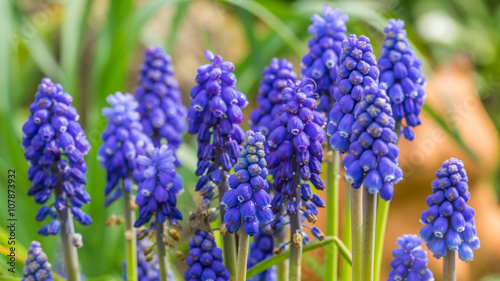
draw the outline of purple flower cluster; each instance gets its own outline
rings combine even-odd
[[[251,112],[250,117],[250,125],[251,130],[262,133],[266,138],[269,134],[272,121],[280,116],[281,106],[283,102],[283,95],[282,90],[286,87],[288,79],[294,82],[297,80],[297,76],[293,70],[293,65],[285,59],[278,60],[277,58],[273,58],[270,62],[269,66],[265,67],[262,73],[262,79],[259,85],[259,90],[257,100],[258,107]]]
[[[342,51],[340,57],[336,81],[336,86],[332,95],[335,102],[329,114],[329,120],[327,132],[330,137],[330,144],[332,148],[342,153],[348,152],[350,145],[350,138],[355,120],[353,113],[356,107],[356,104],[363,99],[363,87],[376,85],[378,82],[379,71],[377,67],[377,62],[369,38],[362,35],[358,38],[352,33],[347,40],[342,41]]]
[[[52,281],[52,275],[51,271],[52,267],[48,260],[48,256],[44,253],[40,243],[36,241],[32,241],[28,250],[28,255],[22,273],[24,278],[20,281]]]
[[[426,242],[428,247],[434,254],[436,258],[444,257],[447,253],[447,249],[455,251],[458,250],[459,258],[466,262],[473,259],[473,251],[479,249],[480,243],[476,230],[474,218],[475,213],[474,209],[467,204],[470,198],[470,194],[468,184],[468,179],[463,162],[455,158],[451,158],[443,162],[442,167],[437,170],[436,174],[437,178],[432,183],[433,194],[427,197],[426,202],[430,208],[424,211],[421,216],[421,222],[426,225],[420,230],[420,237]]]
[[[175,71],[172,64],[171,59],[160,46],[155,46],[147,49],[144,54],[145,60],[140,70],[139,85],[135,92],[139,105],[137,109],[141,116],[140,117],[144,132],[151,138],[155,146],[159,147],[162,140],[166,140],[169,147],[175,152],[183,141],[182,135],[186,130],[186,108],[182,103],[181,93],[178,88],[178,83],[174,76]],[[176,159],[176,165],[180,164]]]
[[[422,242],[417,235],[411,234],[407,234],[397,239],[397,245],[400,246],[392,251],[394,258],[390,265],[392,270],[389,273],[388,281],[397,281],[401,280],[416,281],[433,281],[434,279],[432,272],[427,267],[428,262],[427,253],[422,247]]]
[[[207,49],[205,56],[211,63],[200,66],[195,80],[197,84],[191,89],[191,102],[187,117],[188,121],[188,133],[197,134],[198,146],[197,156],[198,162],[195,174],[200,177],[195,189],[204,196],[206,202],[209,203],[214,194],[213,186],[208,183],[211,181],[219,185],[222,175],[221,167],[226,172],[231,170],[239,155],[245,134],[239,125],[243,120],[242,108],[248,105],[247,97],[236,89],[236,78],[233,73],[234,67],[233,63],[223,60],[220,55],[215,55]]]
[[[190,281],[212,280],[217,281],[228,281],[230,277],[230,273],[225,267],[222,262],[222,250],[218,248],[212,234],[202,231],[196,231],[193,238],[191,236],[188,242],[189,248],[189,255],[186,260],[188,267],[185,273],[185,280]]]
[[[339,9],[332,10],[327,4],[323,8],[323,17],[315,13],[311,19],[312,23],[307,30],[313,37],[309,42],[309,52],[305,54],[301,61],[302,75],[313,79],[317,85],[317,91],[320,95],[318,110],[326,113],[330,111],[333,100],[332,97],[336,87],[335,83],[338,75],[339,59],[342,50],[341,43],[347,38],[346,33],[346,23],[350,18]]]
[[[143,166],[141,170],[136,173],[136,178],[139,183],[137,195],[135,201],[139,208],[139,217],[133,226],[139,227],[149,222],[152,216],[155,215],[155,221],[163,225],[168,217],[171,224],[178,224],[177,220],[182,219],[182,214],[176,207],[178,193],[183,192],[182,179],[176,172],[175,167],[175,158],[171,149],[166,144],[156,149],[152,145],[146,146],[146,155],[139,155],[136,159],[137,164]]]
[[[395,119],[399,121],[404,118],[407,126],[403,126],[403,132],[406,139],[411,140],[415,137],[413,130],[409,127],[415,127],[421,123],[419,116],[421,109],[425,102],[426,95],[423,87],[425,84],[426,80],[421,70],[421,60],[417,59],[406,37],[406,33],[403,20],[390,19],[384,30],[386,34],[380,53],[380,57],[378,61],[378,66],[381,72],[380,79],[380,83],[385,83],[388,89],[388,93],[393,110]]]
[[[221,201],[221,205],[225,207],[224,223],[230,233],[235,233],[239,231],[243,218],[243,231],[252,236],[259,230],[259,224],[267,224],[272,220],[273,214],[270,208],[271,199],[266,190],[270,187],[267,181],[268,172],[264,149],[265,137],[259,132],[247,131],[247,141],[234,167],[235,174],[231,175],[228,180],[230,189],[224,195]]]
[[[252,243],[250,246],[250,252],[248,260],[248,269],[260,262],[272,256],[274,247],[273,237],[273,233],[271,229],[269,224],[267,225],[262,225],[257,233],[254,235]],[[258,281],[277,280],[276,266],[274,266],[262,272],[247,280],[254,281]]]
[[[323,151],[322,145],[327,140],[324,130],[325,118],[322,113],[316,111],[317,103],[313,89],[314,85],[308,79],[304,79],[296,83],[289,80],[287,87],[283,90],[284,100],[280,117],[272,122],[272,131],[268,138],[268,142],[271,152],[267,158],[268,166],[274,178],[274,196],[271,203],[271,208],[275,214],[279,214],[287,198],[288,202],[286,208],[288,214],[293,215],[304,207],[304,216],[317,215],[317,207],[324,207],[324,203],[318,195],[312,193],[310,184],[301,180],[310,181],[318,190],[322,190],[326,187],[320,176],[322,171]],[[302,206],[298,206],[296,200],[292,197],[294,190],[294,173],[300,176],[301,188]],[[295,167],[299,171],[294,171]],[[277,224],[281,224],[278,220]]]
[[[394,192],[393,185],[402,179],[402,171],[398,164],[399,149],[396,143],[398,135],[394,132],[395,121],[393,117],[390,102],[385,90],[384,85],[365,87],[363,91],[363,100],[358,103],[354,111],[354,121],[349,131],[352,134],[349,154],[344,158],[343,163],[346,170],[346,179],[351,183],[351,187],[358,188],[364,183],[367,190],[370,194],[380,193],[380,197],[386,201],[391,201]]]
[[[138,104],[134,97],[128,93],[124,94],[117,92],[116,94],[107,96],[107,101],[112,107],[103,108],[102,115],[108,118],[106,130],[102,134],[103,143],[98,152],[98,159],[107,172],[107,184],[105,188],[106,201],[104,206],[109,206],[112,202],[121,197],[122,193],[122,189],[116,187],[121,183],[125,192],[131,193],[133,183],[132,174],[136,167],[135,158],[140,154],[144,154],[145,146],[151,142],[150,138],[142,132],[142,126],[139,120],[140,114],[136,111]]]
[[[26,151],[24,155],[30,165],[28,172],[28,179],[33,182],[28,191],[28,195],[33,196],[36,203],[43,204],[50,200],[53,190],[55,194],[55,202],[49,206],[42,206],[36,214],[36,220],[42,221],[48,216],[56,219],[56,211],[61,212],[70,207],[74,218],[83,225],[89,225],[93,220],[79,208],[86,203],[90,203],[91,198],[84,188],[87,167],[84,161],[84,157],[90,149],[90,145],[81,126],[78,122],[79,116],[75,107],[71,105],[72,99],[71,95],[64,92],[60,84],[55,84],[48,78],[43,78],[35,96],[35,100],[30,107],[30,116],[22,128],[23,136],[22,144]],[[54,235],[58,233],[60,226],[60,221],[54,221],[40,228],[39,235]]]

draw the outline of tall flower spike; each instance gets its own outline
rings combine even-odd
[[[262,73],[262,80],[260,81],[257,99],[258,108],[254,109],[250,115],[250,128],[255,132],[261,132],[266,138],[269,134],[272,121],[280,116],[280,112],[283,101],[283,95],[282,91],[287,84],[287,80],[291,79],[294,83],[297,79],[297,75],[293,71],[293,65],[285,59],[278,60],[277,58],[273,58],[270,62],[269,66],[265,67]]]
[[[427,246],[433,253],[436,258],[444,257],[448,250],[457,251],[461,260],[466,262],[473,259],[473,251],[479,249],[480,243],[476,230],[474,217],[475,213],[474,209],[466,204],[471,195],[468,189],[468,179],[463,162],[455,158],[451,158],[443,162],[442,167],[437,170],[436,175],[439,178],[432,181],[432,188],[433,194],[427,197],[427,203],[429,208],[422,213],[420,221],[425,225],[420,232],[420,237],[426,242]]]
[[[36,241],[32,241],[28,250],[28,254],[22,274],[23,274],[23,279],[20,281],[52,281],[52,275],[51,271],[52,267],[48,260],[48,256],[44,253],[40,243]]]
[[[98,158],[101,164],[107,170],[107,183],[104,191],[107,198],[105,202],[106,207],[114,201],[122,196],[122,189],[116,187],[121,183],[125,192],[131,193],[133,182],[132,175],[137,166],[135,160],[138,154],[145,154],[145,146],[151,143],[150,138],[142,132],[142,126],[139,120],[139,113],[136,111],[138,104],[134,97],[129,93],[123,94],[119,92],[107,97],[107,101],[112,107],[103,108],[102,115],[108,118],[106,130],[102,134],[103,143],[98,152]]]
[[[270,208],[270,204],[271,200],[269,195],[266,191],[269,187],[267,180],[268,172],[265,157],[264,146],[265,138],[260,132],[247,131],[247,141],[234,168],[235,174],[231,175],[228,180],[231,189],[224,194],[221,203],[225,208],[224,223],[230,233],[234,233],[238,232],[242,223],[244,232],[252,236],[257,233],[260,223],[265,224],[269,223],[272,219],[273,213]]]
[[[221,182],[222,171],[229,172],[238,158],[245,135],[239,124],[244,120],[241,108],[247,107],[248,103],[246,96],[237,90],[233,63],[223,60],[220,55],[215,55],[207,49],[204,56],[212,63],[199,66],[196,78],[196,84],[191,90],[191,103],[188,112],[188,133],[197,134],[198,146],[198,162],[195,174],[200,177],[195,190],[200,191],[208,205],[215,193],[214,186],[209,183],[211,181],[217,185]]]
[[[133,226],[139,227],[149,222],[154,214],[156,222],[162,225],[168,217],[170,224],[176,225],[181,218],[182,220],[182,214],[176,207],[178,193],[183,192],[182,179],[176,172],[175,167],[175,158],[171,149],[166,145],[156,148],[151,145],[146,147],[146,155],[139,155],[136,160],[139,165],[143,166],[141,172],[137,174],[137,179],[139,183],[137,195],[135,200],[139,208],[139,217]]]
[[[404,118],[406,123],[403,127],[403,132],[406,139],[411,140],[414,138],[414,133],[411,127],[415,127],[421,123],[419,116],[421,109],[425,102],[426,95],[423,87],[426,81],[421,69],[421,60],[417,59],[414,52],[410,46],[407,38],[403,20],[390,19],[384,30],[386,34],[380,53],[380,57],[378,61],[378,66],[381,72],[380,79],[380,83],[385,83],[388,89],[388,93],[393,109],[395,119],[399,121]]]
[[[22,144],[26,151],[24,155],[30,165],[28,172],[28,179],[33,182],[28,191],[28,195],[33,196],[36,203],[44,204],[52,197],[52,190],[55,194],[55,199],[52,207],[45,205],[40,208],[36,215],[36,220],[42,221],[48,216],[55,219],[58,212],[67,212],[69,207],[74,218],[83,225],[89,225],[93,220],[79,208],[86,204],[90,203],[91,199],[89,194],[85,191],[84,186],[86,182],[86,165],[84,161],[84,157],[90,149],[90,145],[81,126],[78,122],[79,116],[75,107],[71,105],[72,99],[71,95],[64,92],[60,84],[55,84],[48,78],[43,78],[35,96],[35,100],[30,107],[30,115],[27,121],[23,126],[23,139]],[[58,233],[61,225],[61,221],[55,220],[38,229],[38,233],[42,235],[54,235]]]
[[[351,143],[350,138],[352,131],[352,126],[355,121],[353,114],[357,103],[361,101],[363,97],[363,87],[377,85],[378,81],[379,71],[376,65],[377,63],[369,38],[362,35],[358,38],[352,33],[347,40],[342,41],[342,52],[340,56],[336,86],[332,94],[335,102],[329,114],[329,121],[327,129],[327,133],[331,136],[330,140],[330,144],[332,148],[342,153],[348,152]]]
[[[172,64],[171,59],[160,46],[154,46],[147,49],[144,54],[145,59],[140,71],[139,85],[135,92],[135,95],[139,103],[138,110],[141,116],[141,121],[145,133],[151,137],[155,146],[159,147],[164,139],[169,147],[175,152],[179,147],[183,140],[182,135],[186,130],[186,124],[185,119],[187,114],[186,108],[182,103],[181,93],[178,88],[178,83],[174,76],[175,71]],[[176,159],[176,165],[180,164]]]
[[[209,280],[228,281],[230,277],[230,274],[223,264],[222,251],[221,249],[217,247],[216,243],[212,234],[200,230],[195,232],[194,236],[190,237],[188,242],[189,248],[189,255],[186,260],[188,267],[185,273],[185,280],[194,281]]]
[[[434,279],[432,272],[427,268],[428,260],[426,251],[422,249],[422,242],[418,236],[413,234],[406,234],[396,240],[399,248],[395,248],[392,252],[394,259],[390,264],[391,270],[389,273],[388,281],[408,280],[409,281],[433,281]]]
[[[274,247],[273,236],[273,232],[269,224],[265,225],[262,225],[257,233],[253,238],[253,241],[250,247],[250,253],[248,261],[248,269],[260,262],[272,256]],[[274,266],[248,279],[250,281],[256,281],[277,280],[276,266]]]
[[[363,183],[370,194],[380,193],[380,197],[386,201],[391,201],[394,192],[393,185],[402,179],[402,171],[398,164],[399,149],[396,143],[398,137],[394,130],[395,123],[388,97],[385,91],[384,85],[377,85],[369,87],[365,87],[363,91],[363,100],[357,104],[354,114],[355,121],[352,125],[352,134],[349,154],[344,158],[343,163],[346,170],[346,178],[351,184],[352,188],[359,188]]]
[[[331,110],[331,106],[333,102],[332,96],[336,87],[335,82],[338,75],[339,58],[342,51],[341,43],[347,38],[346,33],[346,23],[350,18],[339,9],[332,10],[328,5],[324,5],[323,10],[323,17],[315,13],[311,19],[312,23],[307,30],[313,37],[309,42],[309,52],[305,54],[301,61],[302,75],[313,79],[317,85],[317,91],[320,95],[318,109],[323,112],[327,113]]]

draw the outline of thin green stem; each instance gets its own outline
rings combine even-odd
[[[330,159],[327,165],[327,187],[326,210],[326,236],[338,236],[339,228],[339,175],[338,177],[340,162],[340,157],[339,153],[336,149],[333,154],[333,159]],[[338,264],[338,250],[336,244],[333,243],[326,247],[325,248],[325,281],[333,281],[337,280]]]
[[[158,259],[160,276],[160,281],[167,281],[168,279],[168,264],[167,259],[166,248],[164,238],[164,225],[157,222],[155,222],[157,230],[156,235],[156,243]]]
[[[361,252],[362,230],[362,225],[363,219],[362,215],[363,205],[363,186],[356,189],[354,188],[350,188],[351,196],[351,217],[352,257],[352,280],[360,280],[361,272]]]
[[[448,250],[446,255],[443,258],[443,281],[456,281],[455,257],[455,251],[453,250]]]
[[[125,224],[125,238],[127,270],[127,280],[131,281],[135,281],[138,279],[137,274],[137,244],[136,231],[133,225],[135,218],[135,212],[131,206],[131,195],[123,189],[123,193]]]
[[[377,193],[371,195],[369,192],[365,192],[364,196],[363,217],[363,222],[362,241],[361,248],[362,246],[361,266],[362,264],[361,279],[359,280],[366,281],[373,281],[374,252],[375,240],[376,210],[377,212]]]
[[[226,267],[229,271],[232,276],[236,276],[236,270],[237,266],[236,261],[237,261],[236,254],[237,252],[235,235],[228,233],[222,236],[223,242],[224,263]],[[229,190],[228,181],[228,176],[229,176],[227,171],[222,170],[222,178],[220,183],[218,187],[219,197],[221,203],[223,195]],[[224,208],[220,208],[220,212],[221,222],[224,221],[225,212]]]
[[[247,263],[248,254],[249,240],[249,236],[250,235],[246,234],[242,229],[239,234],[238,258],[237,263],[237,268],[236,281],[246,281]]]
[[[297,237],[302,235],[302,231],[301,214],[298,209],[295,214],[290,217],[291,222],[290,239],[293,242],[290,246],[290,256],[289,275],[289,279],[294,281],[301,280],[302,253],[302,239],[294,239]],[[298,207],[301,203],[300,188],[301,180],[299,166],[295,161],[294,166],[294,177],[293,175],[294,186],[292,198],[295,198]]]
[[[277,281],[288,281],[288,273],[289,261],[290,260],[286,259],[281,262],[277,264]],[[287,234],[285,230],[283,230],[276,238],[276,244],[283,243],[285,243],[287,239]]]
[[[344,209],[342,233],[342,240],[346,246],[348,246],[347,250],[351,251],[351,245],[352,247],[351,240],[352,242],[351,235],[351,212],[350,201],[349,199],[350,195],[348,191],[345,194],[345,201],[344,199],[345,204],[343,208]],[[349,262],[345,259],[340,259],[340,275],[339,280],[343,281],[352,280],[352,262],[353,261]],[[349,186],[345,189],[348,190]]]

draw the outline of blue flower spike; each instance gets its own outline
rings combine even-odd
[[[231,189],[224,194],[221,203],[225,208],[224,223],[230,233],[234,233],[238,232],[242,223],[244,232],[251,236],[255,235],[259,229],[259,224],[267,224],[272,221],[273,213],[270,207],[271,200],[267,190],[269,187],[267,180],[268,173],[264,150],[265,136],[259,132],[255,133],[251,130],[246,133],[247,141],[234,167],[235,174],[231,175],[228,180]]]
[[[212,234],[204,231],[198,230],[194,234],[188,241],[189,251],[189,255],[186,260],[188,267],[185,273],[185,280],[192,281],[203,281],[207,280],[226,281],[230,280],[230,273],[223,264],[223,253],[221,249],[217,247],[216,243]]]
[[[422,247],[422,241],[416,234],[406,234],[396,240],[398,247],[391,251],[394,258],[390,264],[391,270],[389,273],[388,281],[398,281],[402,280],[415,281],[433,281],[434,279],[432,272],[427,267],[428,262],[427,253]]]
[[[333,102],[333,94],[337,86],[336,83],[341,51],[342,49],[341,43],[347,38],[346,31],[346,24],[349,20],[348,16],[339,9],[333,10],[329,5],[324,5],[323,10],[323,15],[314,14],[311,19],[312,23],[307,30],[314,37],[308,41],[309,50],[301,60],[302,76],[313,79],[317,86],[316,92],[320,94],[318,109],[322,112],[327,113],[331,110],[331,106]]]
[[[40,243],[36,241],[32,241],[28,249],[28,253],[24,268],[22,272],[23,278],[21,281],[53,281],[51,271],[52,267],[48,260],[48,256],[44,253]]]
[[[392,115],[392,111],[384,85],[375,85],[363,88],[363,99],[358,103],[354,112],[355,121],[352,125],[352,132],[349,154],[344,158],[343,163],[346,170],[346,179],[351,183],[351,187],[358,188],[364,183],[365,187],[370,194],[374,194],[378,193],[383,200],[390,201],[394,193],[393,185],[402,179],[402,170],[398,165],[399,148],[396,144],[398,136],[394,131],[395,121]]]
[[[391,104],[394,114],[394,118],[399,121],[404,119],[406,124],[403,124],[402,132],[406,139],[413,140],[415,135],[412,129],[421,123],[419,115],[425,102],[426,94],[424,88],[426,81],[421,69],[422,63],[416,56],[413,50],[409,45],[406,31],[404,28],[404,21],[399,19],[390,19],[384,30],[386,34],[380,53],[380,57],[378,61],[378,66],[381,72],[380,79],[380,83],[386,85]]]
[[[429,208],[422,213],[420,221],[425,225],[420,232],[420,237],[426,242],[427,246],[433,253],[436,258],[440,258],[446,255],[448,250],[458,251],[459,259],[465,262],[472,260],[474,256],[473,251],[479,249],[480,243],[476,230],[474,217],[475,213],[474,209],[466,204],[471,196],[468,185],[468,178],[462,161],[455,158],[451,158],[443,162],[442,167],[437,170],[436,174],[437,178],[432,183],[432,188],[433,194],[426,199]]]

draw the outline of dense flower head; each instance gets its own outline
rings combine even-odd
[[[281,213],[282,207],[285,207],[288,214],[292,215],[304,208],[304,216],[313,218],[317,213],[316,207],[324,207],[324,203],[319,196],[311,192],[311,183],[317,190],[323,190],[325,185],[320,176],[322,172],[323,150],[322,146],[326,139],[324,130],[325,118],[321,112],[317,111],[317,96],[313,93],[314,85],[308,78],[295,83],[289,80],[287,87],[283,90],[284,96],[284,101],[280,118],[273,120],[272,131],[267,140],[271,151],[267,159],[268,167],[274,177],[274,196],[271,203],[271,208],[275,214]],[[295,186],[294,173],[300,178],[301,206],[297,206],[297,200],[293,196]]]
[[[380,193],[380,197],[386,201],[391,201],[394,192],[393,185],[402,179],[402,171],[398,164],[399,147],[396,144],[398,136],[394,131],[395,121],[392,115],[392,111],[389,100],[383,85],[376,85],[363,88],[363,100],[359,102],[354,110],[354,116],[355,120],[350,128],[351,137],[349,153],[343,160],[343,164],[346,170],[346,179],[351,183],[351,187],[355,188],[359,188],[363,183],[367,190],[371,194]]]
[[[388,89],[388,93],[393,109],[395,119],[400,120],[405,119],[406,125],[403,124],[403,132],[406,139],[411,140],[414,138],[414,133],[411,127],[415,127],[421,123],[419,116],[421,109],[425,102],[426,95],[423,87],[426,81],[421,69],[422,62],[416,56],[409,44],[403,20],[390,19],[384,30],[386,34],[380,53],[380,57],[378,61],[378,66],[381,72],[380,79],[380,83],[385,83]]]
[[[230,277],[230,274],[223,264],[222,251],[221,249],[217,247],[216,243],[212,234],[202,231],[196,231],[192,237],[191,236],[188,242],[189,248],[189,255],[186,260],[188,267],[185,273],[185,280],[190,281],[205,280],[224,281],[228,281]]]
[[[283,100],[283,95],[282,90],[286,87],[288,79],[294,82],[297,80],[297,76],[293,70],[293,65],[285,59],[272,58],[269,65],[265,67],[262,74],[262,79],[259,85],[259,90],[257,100],[258,107],[251,112],[250,117],[250,125],[251,130],[262,133],[266,138],[269,134],[272,121],[279,117]]]
[[[247,131],[247,141],[234,167],[235,174],[231,175],[228,180],[230,189],[224,195],[221,202],[226,211],[224,217],[224,223],[230,233],[238,232],[243,221],[243,231],[252,236],[257,233],[260,224],[267,224],[272,220],[273,214],[270,208],[271,199],[266,190],[270,187],[267,181],[268,172],[264,149],[265,137],[259,132]]]
[[[305,54],[301,61],[302,75],[313,79],[317,85],[317,91],[320,95],[318,109],[326,113],[330,111],[332,102],[332,96],[336,87],[335,82],[338,76],[339,58],[342,51],[341,43],[347,38],[346,33],[346,23],[350,18],[339,9],[332,10],[327,4],[323,8],[323,17],[315,13],[311,19],[312,23],[307,30],[313,37],[309,42],[309,52]]]
[[[273,232],[269,224],[265,225],[261,225],[259,231],[254,235],[253,240],[250,246],[250,253],[248,259],[248,269],[260,262],[272,256],[274,247],[273,236]],[[263,271],[247,280],[254,281],[258,281],[277,280],[276,266],[274,266],[264,271]]]
[[[137,109],[140,114],[144,132],[151,138],[155,146],[159,146],[164,140],[174,152],[178,149],[183,140],[182,135],[186,130],[186,123],[185,119],[187,114],[186,108],[182,103],[182,97],[178,87],[178,83],[174,77],[175,71],[170,58],[160,46],[154,46],[147,49],[144,54],[145,59],[140,71],[139,84],[135,92],[139,105]],[[176,159],[176,165],[180,164]]]
[[[369,38],[362,35],[358,39],[355,34],[351,34],[348,39],[344,40],[341,45],[342,49],[340,56],[335,88],[332,96],[335,102],[329,114],[329,121],[327,131],[330,136],[330,144],[332,148],[344,154],[349,151],[351,131],[352,126],[355,121],[354,112],[357,103],[363,99],[364,87],[378,84],[379,71],[377,67],[377,62]]]
[[[108,118],[106,130],[102,133],[103,143],[98,152],[98,159],[107,172],[107,183],[104,191],[107,198],[104,204],[107,206],[122,196],[122,189],[116,188],[121,183],[125,191],[130,193],[133,185],[132,173],[136,168],[136,164],[135,160],[138,154],[144,154],[145,146],[151,142],[150,138],[142,132],[142,126],[139,120],[140,116],[137,110],[138,104],[134,97],[129,93],[123,94],[118,92],[113,95],[108,95],[107,100],[111,107],[102,108],[102,115]]]
[[[242,108],[246,107],[248,103],[246,96],[237,90],[233,62],[224,61],[220,55],[215,55],[207,49],[205,56],[211,63],[200,66],[197,71],[196,84],[191,90],[191,102],[187,117],[188,121],[188,133],[197,134],[198,146],[197,154],[198,162],[195,174],[200,177],[196,188],[204,197],[206,202],[209,203],[214,194],[214,186],[209,183],[220,184],[222,171],[227,172],[231,170],[239,155],[245,134],[239,125],[243,120]]]
[[[20,281],[52,281],[52,275],[51,271],[52,267],[48,260],[48,256],[44,253],[40,243],[36,241],[32,241],[28,250],[28,255],[22,273],[24,278]]]
[[[43,78],[35,96],[35,100],[30,107],[30,116],[22,128],[23,136],[22,146],[27,150],[24,155],[30,165],[28,172],[28,179],[33,182],[28,191],[28,195],[33,196],[36,203],[44,204],[51,198],[53,190],[55,194],[54,203],[49,206],[43,205],[36,215],[36,220],[43,221],[48,215],[55,220],[57,212],[61,212],[70,207],[74,218],[83,225],[91,224],[92,219],[80,209],[85,203],[90,203],[91,198],[84,188],[87,167],[84,161],[84,157],[90,149],[90,145],[81,126],[78,122],[79,116],[75,107],[71,105],[72,99],[71,95],[65,92],[60,84],[55,84],[48,78]],[[53,221],[39,229],[39,235],[54,235],[58,233],[60,226],[60,221]]]
[[[428,262],[427,253],[422,247],[422,241],[416,234],[407,234],[397,239],[397,244],[399,248],[392,250],[394,260],[390,263],[391,269],[389,273],[388,281],[398,281],[402,280],[415,281],[433,281],[434,279],[432,272],[427,267]]]
[[[168,217],[171,224],[177,224],[178,220],[182,219],[182,214],[176,207],[178,193],[183,192],[182,179],[176,172],[175,167],[175,158],[171,149],[166,144],[156,148],[149,144],[146,148],[146,155],[139,155],[136,160],[138,164],[142,166],[142,169],[136,173],[136,178],[139,182],[137,195],[135,201],[139,208],[139,217],[135,223],[135,227],[139,227],[150,221],[151,218],[154,214],[156,222],[163,224]]]
[[[437,170],[436,175],[439,178],[432,181],[432,188],[433,194],[427,197],[427,203],[429,208],[422,213],[420,221],[425,225],[420,232],[420,236],[425,242],[436,258],[444,257],[448,250],[458,251],[459,258],[466,262],[473,259],[473,251],[477,250],[480,246],[480,242],[476,230],[474,217],[475,213],[474,209],[467,204],[470,198],[470,194],[468,184],[468,178],[462,161],[455,158],[451,158],[443,162],[442,167]]]

